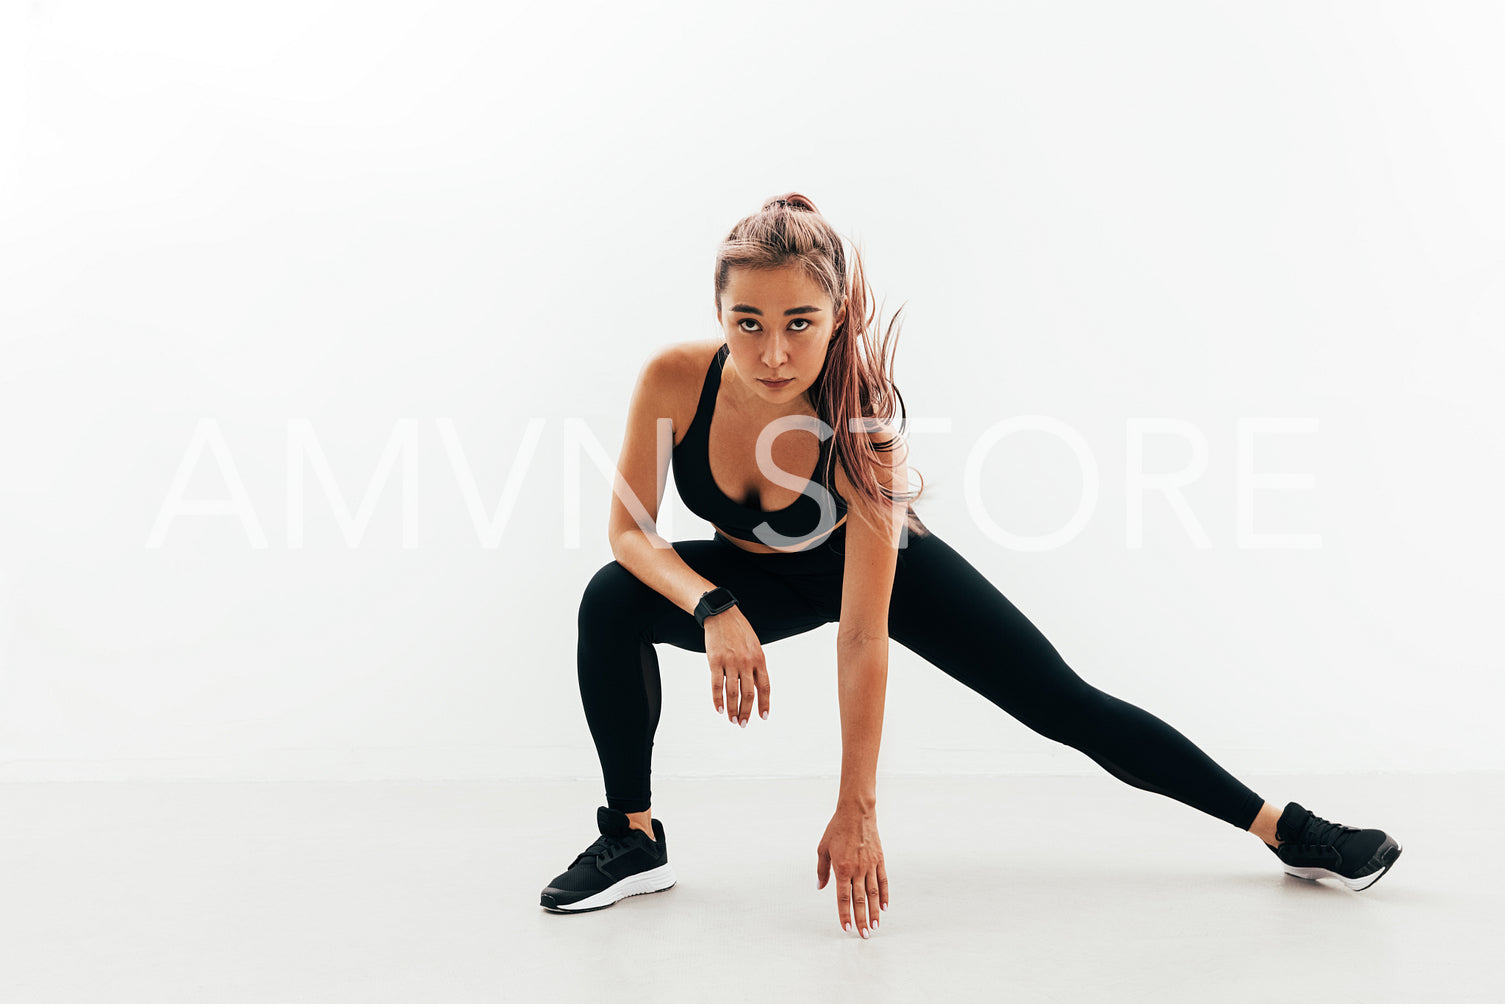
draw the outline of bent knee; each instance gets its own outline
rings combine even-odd
[[[636,611],[640,611],[645,601],[655,595],[651,589],[616,560],[612,560],[596,571],[583,590],[578,610],[578,626],[583,629],[621,620],[630,620]]]

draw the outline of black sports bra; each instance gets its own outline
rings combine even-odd
[[[770,512],[744,505],[726,496],[715,483],[709,467],[708,436],[728,347],[724,342],[707,371],[694,417],[683,439],[672,450],[672,462],[676,484],[682,500],[690,510],[730,535],[746,541],[762,543],[753,531],[766,521],[775,533],[797,539],[788,543],[775,542],[773,547],[798,547],[819,535],[823,515],[819,489],[812,494],[802,494],[790,505]],[[847,504],[832,486],[818,484],[813,479],[807,479],[808,485],[827,491],[836,510],[829,523],[839,521],[847,509]],[[821,440],[814,475],[818,476],[824,471],[832,438]],[[789,430],[786,434],[807,434],[802,430]]]

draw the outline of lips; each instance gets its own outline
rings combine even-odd
[[[786,378],[782,380],[772,380],[761,378],[759,379],[766,384],[773,385],[782,385],[792,381],[792,378]]]

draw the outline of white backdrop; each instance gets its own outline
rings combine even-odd
[[[0,779],[600,776],[575,682],[576,617],[581,588],[605,561],[609,480],[636,371],[659,344],[715,336],[710,269],[719,237],[770,195],[801,190],[863,251],[886,320],[906,303],[897,367],[925,520],[1028,614],[1086,680],[1167,720],[1234,772],[1500,769],[1501,399],[1505,289],[1502,17],[1491,4],[786,4],[694,5],[286,2],[228,5],[45,1],[4,4],[0,63]],[[704,655],[666,647],[654,776],[837,775],[835,626],[770,645],[771,718],[737,730],[713,712]],[[1083,754],[1043,739],[895,643],[880,772],[1099,771]],[[674,540],[710,536],[670,483],[661,529]],[[1174,491],[1135,480],[1170,474]]]

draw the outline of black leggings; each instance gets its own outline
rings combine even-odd
[[[1042,634],[993,584],[931,530],[926,536],[910,531],[899,553],[889,612],[889,636],[1042,735],[1081,751],[1114,776],[1132,786],[1165,795],[1247,831],[1264,801],[1166,722],[1083,681]],[[578,677],[584,709],[603,770],[608,807],[630,812],[649,810],[651,753],[662,702],[656,642],[704,653],[704,633],[693,617],[613,560],[596,572],[584,590],[578,617]],[[721,537],[672,542],[686,564],[715,585],[728,587],[763,645],[840,620],[845,525],[818,546],[805,552],[752,553]]]

